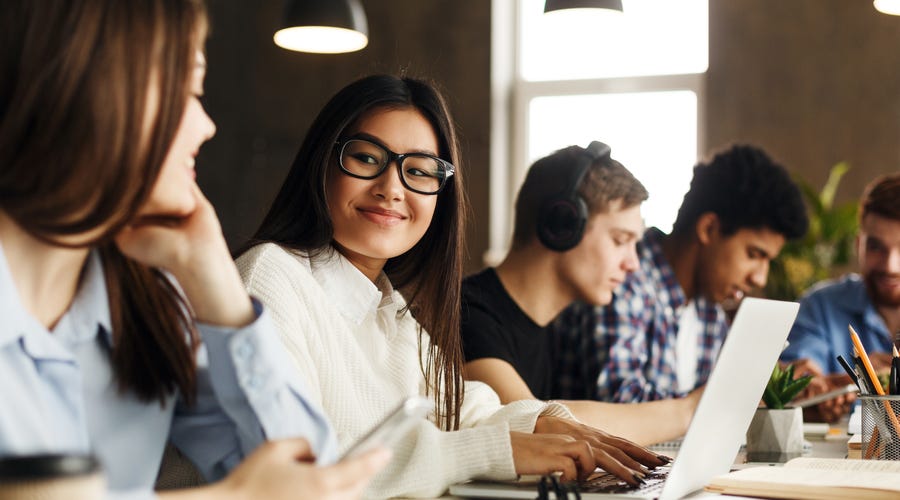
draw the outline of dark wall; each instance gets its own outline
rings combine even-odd
[[[900,17],[877,13],[871,1],[817,0],[710,0],[710,63],[707,93],[707,143],[711,148],[735,141],[746,141],[760,144],[788,167],[797,171],[816,186],[824,184],[829,168],[838,161],[849,161],[852,170],[841,184],[839,199],[856,199],[867,181],[879,174],[897,170],[900,158]]]
[[[357,53],[329,55],[309,54],[287,51],[274,45],[272,38],[281,13],[281,0],[254,2],[227,0],[208,0],[212,29],[207,45],[209,70],[206,85],[207,109],[218,125],[218,135],[203,147],[198,164],[198,181],[216,207],[230,245],[235,248],[252,235],[281,184],[308,127],[325,102],[344,85],[366,74],[383,72],[433,78],[443,86],[458,125],[469,194],[476,206],[487,207],[490,69],[490,2],[486,0],[362,0],[369,22],[369,45]],[[473,256],[480,256],[487,244],[487,227],[475,220],[470,235]]]
[[[280,16],[281,1],[248,2],[229,0],[209,0],[213,31],[209,41],[208,109],[220,128],[217,136],[201,150],[198,180],[217,208],[229,243],[234,247],[252,235],[282,181],[308,125],[326,100],[338,89],[355,78],[374,72],[407,72],[414,75],[432,77],[443,84],[458,122],[475,216],[469,237],[469,269],[476,269],[487,244],[490,65],[490,0],[362,0],[369,19],[370,45],[358,53],[339,55],[317,55],[289,52],[274,46],[271,37]],[[710,66],[707,79],[706,142],[710,150],[735,141],[756,143],[818,186],[824,181],[828,168],[837,161],[848,160],[853,169],[838,194],[841,199],[856,198],[867,181],[879,173],[897,170],[900,149],[900,18],[876,13],[870,1],[824,0],[710,0]]]

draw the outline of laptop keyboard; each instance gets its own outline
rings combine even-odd
[[[591,476],[583,482],[579,483],[578,488],[581,493],[600,493],[633,494],[637,496],[652,496],[652,493],[661,491],[664,485],[665,480],[672,467],[666,466],[649,471],[644,479],[646,484],[635,487],[628,484],[615,476],[604,471],[600,471]]]

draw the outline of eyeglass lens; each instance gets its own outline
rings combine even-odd
[[[354,139],[346,142],[343,146],[340,159],[342,167],[350,173],[363,178],[374,178],[380,175],[391,159],[391,154],[382,147],[369,141],[358,139]],[[412,153],[400,156],[400,169],[403,181],[411,190],[427,193],[434,193],[440,190],[443,181],[446,177],[446,169],[439,160],[423,154]]]

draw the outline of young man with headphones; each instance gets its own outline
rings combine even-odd
[[[631,273],[608,306],[576,304],[562,313],[553,326],[559,352],[554,370],[558,377],[554,397],[619,402],[655,401],[681,396],[706,383],[728,330],[722,303],[739,300],[745,294],[766,284],[770,260],[779,253],[786,240],[803,237],[809,224],[801,195],[787,171],[756,146],[733,146],[694,168],[690,189],[684,198],[670,235],[651,227],[638,244],[639,270]]]
[[[462,327],[466,378],[490,384],[504,403],[522,399],[552,399],[556,394],[556,374],[554,368],[558,355],[572,356],[577,353],[558,353],[556,340],[549,328],[551,321],[576,300],[599,306],[611,302],[613,292],[639,264],[635,246],[644,229],[639,206],[648,196],[644,187],[626,168],[610,157],[610,147],[594,141],[587,149],[572,145],[535,162],[530,169],[516,200],[516,218],[511,251],[499,266],[488,269],[464,279]],[[618,405],[593,401],[564,401],[578,418],[586,423],[639,443],[648,444],[678,437],[686,431],[700,392],[688,398],[635,405]]]

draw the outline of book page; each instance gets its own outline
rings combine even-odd
[[[839,470],[844,471],[855,471],[888,472],[895,473],[900,472],[900,461],[878,460],[838,459],[800,457],[789,461],[783,466],[786,468],[797,468],[835,471]]]
[[[897,464],[884,461],[832,459],[794,459],[804,461],[815,462],[811,468],[798,466],[798,464],[782,467],[759,467],[742,470],[713,478],[707,486],[706,490],[720,493],[781,498],[804,499],[880,499],[885,498],[896,499],[900,490],[900,475],[895,472]]]

